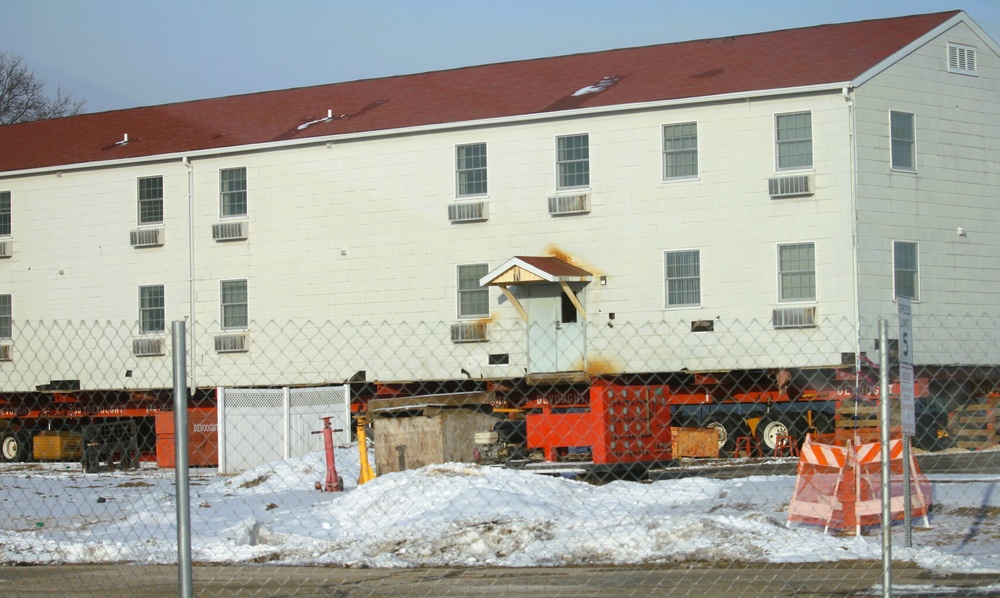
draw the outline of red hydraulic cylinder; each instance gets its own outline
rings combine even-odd
[[[342,491],[344,487],[343,481],[337,474],[334,454],[333,431],[343,431],[340,429],[334,430],[330,422],[331,417],[322,417],[324,423],[322,431],[312,433],[322,433],[323,437],[326,460],[326,478],[324,483],[318,482],[315,485],[316,489],[326,492],[333,492]]]

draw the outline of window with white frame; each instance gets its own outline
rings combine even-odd
[[[247,183],[246,168],[233,168],[220,170],[220,213],[222,217],[231,217],[246,216],[248,212],[247,203]]]
[[[487,191],[487,154],[486,143],[477,143],[457,146],[456,151],[457,196],[461,197],[468,196],[485,195]]]
[[[797,244],[778,245],[779,301],[784,302],[807,301],[815,300],[816,296],[815,250],[813,243],[797,243]]]
[[[947,46],[948,56],[948,68],[949,72],[971,75],[977,75],[977,57],[976,48],[969,46],[949,43]]]
[[[2,191],[0,194],[0,237],[9,237],[12,233],[11,206],[11,193],[8,191]]]
[[[697,123],[687,123],[668,125],[663,126],[663,149],[664,179],[691,178],[698,176],[698,158]]]
[[[141,333],[165,332],[165,302],[163,285],[139,286],[139,328]]]
[[[222,325],[223,329],[244,329],[248,327],[248,303],[247,280],[230,280],[221,282],[221,305]]]
[[[664,257],[666,307],[695,306],[700,305],[700,252],[695,250],[665,252]]]
[[[568,189],[586,187],[590,185],[589,152],[589,135],[583,134],[557,138],[557,161],[558,189]]]
[[[12,339],[12,300],[10,294],[0,294],[0,339],[7,340]]]
[[[801,112],[800,113],[780,114],[775,116],[777,170],[812,168],[813,164],[813,156],[811,112]]]
[[[140,225],[147,224],[161,224],[163,221],[163,180],[162,176],[142,178],[138,179],[138,221]]]
[[[894,241],[893,246],[894,280],[894,296],[904,296],[916,302],[919,298],[918,263],[918,245],[914,242]]]
[[[480,286],[479,280],[488,273],[488,263],[459,265],[457,273],[458,279],[457,283],[458,293],[458,318],[483,318],[489,316],[489,292],[487,287]]]
[[[913,114],[904,112],[890,111],[891,160],[891,167],[895,170],[915,171],[916,167],[915,160],[915,119]]]

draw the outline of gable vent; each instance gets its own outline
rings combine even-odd
[[[476,342],[483,342],[487,341],[486,332],[486,324],[481,322],[465,322],[451,325],[451,341],[455,343]]]
[[[548,199],[548,210],[550,215],[560,215],[583,214],[590,212],[590,207],[589,194],[580,194],[582,195],[564,196],[550,196]]]
[[[247,347],[246,336],[243,334],[230,334],[226,335],[218,335],[214,337],[215,352],[222,353],[247,352]]]
[[[488,203],[484,201],[466,202],[450,204],[448,207],[448,214],[449,220],[453,223],[483,221],[488,220]]]
[[[12,361],[12,345],[8,344],[0,345],[0,361]]]
[[[797,175],[799,176],[778,177],[770,178],[768,181],[769,195],[773,198],[812,195],[813,191],[809,175]]]
[[[0,242],[0,258],[8,258],[12,257],[13,250],[12,245],[12,241],[6,241]]]
[[[808,328],[816,326],[816,307],[806,307],[804,308],[788,308],[774,309],[772,313],[772,321],[774,329],[783,329]]]
[[[149,229],[139,229],[130,232],[130,242],[132,246],[137,248],[142,247],[162,246],[164,243],[164,229],[160,228],[151,228]]]
[[[158,356],[164,354],[162,338],[138,338],[132,340],[133,356]]]
[[[972,47],[948,44],[948,70],[951,72],[976,75],[977,71],[977,64],[976,49]]]
[[[225,222],[212,225],[212,236],[215,241],[230,241],[247,239],[248,235],[248,223],[244,221],[239,221],[235,222]]]

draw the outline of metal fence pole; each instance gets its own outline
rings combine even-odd
[[[883,581],[882,594],[883,598],[891,598],[892,594],[891,517],[890,458],[890,411],[889,388],[889,369],[888,324],[887,320],[879,318],[880,347],[880,386],[879,390],[880,404],[881,477],[882,493],[881,497],[882,515],[881,521],[882,539]]]
[[[179,597],[184,598],[191,598],[193,594],[191,547],[191,531],[189,485],[189,458],[187,422],[187,402],[186,342],[185,325],[184,321],[173,321],[172,326],[173,372],[173,385],[175,424],[175,471],[177,524]]]

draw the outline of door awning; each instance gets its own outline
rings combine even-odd
[[[524,321],[528,322],[527,312],[507,286],[513,286],[535,284],[558,284],[563,292],[584,319],[588,316],[585,310],[569,286],[570,282],[589,282],[593,279],[591,273],[558,258],[541,256],[514,256],[480,279],[480,286],[497,286],[517,311]]]
[[[585,270],[556,257],[536,256],[516,256],[509,259],[480,279],[479,284],[483,286],[502,286],[538,283],[587,282],[592,281],[592,274]]]

